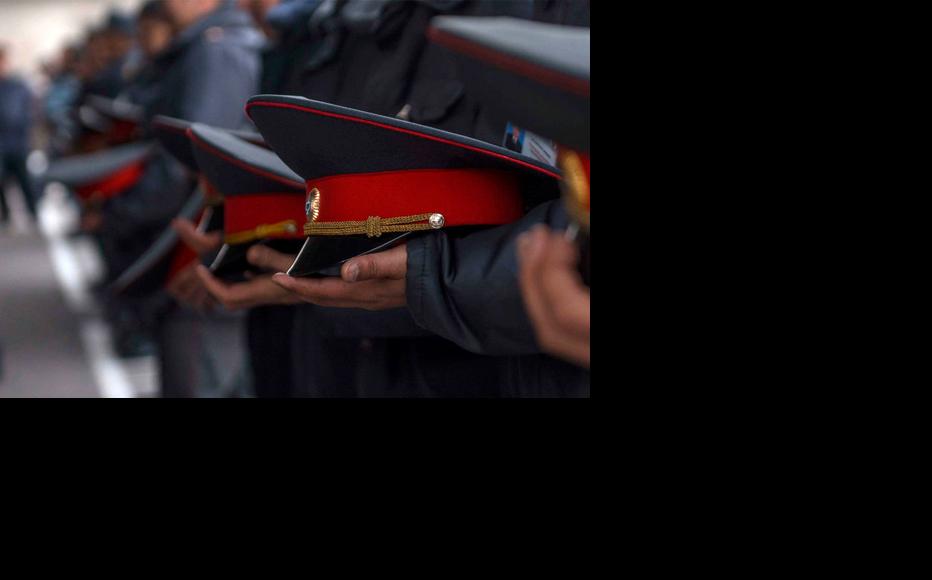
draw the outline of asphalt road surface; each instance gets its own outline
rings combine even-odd
[[[11,187],[7,197],[11,206],[12,220],[7,224],[0,224],[0,388],[0,398],[36,397],[40,398],[137,397],[152,396],[156,382],[155,361],[151,359],[121,360],[114,355],[110,330],[102,320],[88,290],[94,270],[99,268],[99,259],[88,239],[70,239],[63,233],[70,227],[65,223],[76,216],[63,191],[48,191],[40,207],[40,228],[29,219],[17,189]]]

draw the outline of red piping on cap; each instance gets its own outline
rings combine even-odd
[[[516,221],[524,212],[518,176],[506,170],[445,169],[441,170],[417,170],[341,175],[307,181],[308,191],[316,187],[320,193],[318,222],[358,221],[376,216],[386,218],[433,213],[444,215],[445,226],[483,225],[497,225]]]
[[[199,147],[231,164],[251,173],[301,190],[304,186],[299,182],[260,169],[250,165],[227,154],[199,139],[190,128],[187,131],[188,137]],[[202,169],[201,173],[204,173]]]
[[[490,63],[495,66],[538,81],[551,86],[586,97],[590,95],[590,82],[526,61],[518,57],[501,53],[490,48],[434,28],[430,28],[427,33],[430,40],[438,44],[459,52]]]
[[[560,179],[559,174],[523,161],[495,152],[472,146],[435,136],[356,117],[314,109],[286,103],[279,103],[264,101],[258,101],[247,104],[246,113],[252,118],[249,112],[253,106],[263,106],[296,110],[324,116],[337,118],[353,122],[370,125],[397,132],[403,133],[480,153],[486,155],[502,159],[509,162],[526,167],[549,176]]]

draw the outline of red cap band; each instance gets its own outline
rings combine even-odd
[[[315,187],[320,193],[320,209],[317,222],[359,221],[374,216],[388,218],[429,213],[443,214],[446,226],[481,225],[498,225],[512,222],[520,218],[523,212],[523,206],[518,177],[515,173],[499,170],[455,169],[412,170],[339,175],[307,181],[308,192]]]
[[[292,193],[265,193],[250,195],[227,196],[224,201],[224,231],[227,235],[240,233],[254,230],[260,226],[273,224],[292,219],[297,227],[293,233],[280,232],[267,236],[282,238],[302,238],[301,225],[306,221],[305,214],[305,199],[302,193],[290,192]]]

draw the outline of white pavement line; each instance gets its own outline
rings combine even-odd
[[[65,239],[59,236],[47,237],[49,251],[55,273],[69,307],[72,311],[78,314],[86,314],[92,312],[93,302],[86,288],[77,256]]]
[[[115,355],[109,330],[101,320],[91,319],[83,323],[81,329],[82,340],[94,374],[101,396],[105,398],[135,398],[134,390],[122,364]]]
[[[49,251],[55,273],[69,308],[76,314],[85,318],[80,327],[82,342],[101,397],[108,398],[134,398],[135,391],[122,363],[115,353],[109,328],[95,312],[93,300],[87,289],[87,282],[82,273],[78,255],[73,244],[60,235],[47,235],[47,239]]]

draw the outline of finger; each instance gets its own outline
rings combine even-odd
[[[404,279],[406,275],[407,263],[407,256],[406,245],[402,245],[387,251],[354,258],[346,262],[341,269],[342,279],[347,282],[357,282],[376,279]]]
[[[298,303],[298,300],[293,299],[291,294],[272,282],[270,277],[264,276],[247,282],[233,284],[228,287],[228,298],[233,308],[249,308],[262,305]]]
[[[238,310],[262,305],[283,304],[295,304],[300,303],[300,299],[296,297],[273,282],[269,276],[262,276],[246,282],[233,284],[227,284],[216,278],[207,268],[201,267],[197,272],[208,292],[228,310]]]
[[[181,218],[176,218],[171,220],[170,225],[173,230],[185,241],[192,237],[192,233],[196,230],[196,226],[189,220]]]
[[[199,265],[196,270],[197,275],[207,292],[223,305],[228,308],[232,305],[230,302],[230,286],[217,278],[211,273],[209,269],[202,265]]]
[[[177,296],[180,300],[186,300],[194,286],[194,281],[192,278],[190,269],[186,268],[177,274],[174,285]]]
[[[543,243],[544,236],[551,231],[548,228],[540,223],[526,232],[520,235],[518,239],[518,254],[519,260],[526,260],[532,257],[532,252],[536,252],[543,249],[539,244]]]
[[[540,291],[541,265],[545,243],[546,233],[536,228],[520,236],[518,241],[519,267],[519,285],[526,310],[534,328],[538,340],[544,348],[543,336],[550,334],[553,324],[545,300]]]
[[[264,245],[259,244],[251,247],[247,253],[247,260],[252,264],[266,270],[278,272],[287,271],[293,263],[295,258],[294,256],[278,252]]]
[[[586,368],[590,368],[590,355],[591,351],[589,341],[576,337],[572,337],[555,332],[551,332],[540,338],[544,351],[548,353],[563,359],[577,364]]]
[[[585,331],[568,332],[557,320],[557,312],[552,304],[557,301],[550,298],[544,291],[544,280],[548,254],[551,249],[549,242],[551,236],[546,228],[537,227],[519,239],[519,253],[521,265],[519,278],[522,295],[539,344],[544,351],[589,368],[588,303],[588,293],[584,294],[586,316]],[[557,258],[565,263],[568,257],[562,252]],[[564,252],[565,248],[556,250]]]
[[[185,244],[190,248],[199,254],[201,254],[211,251],[220,245],[222,241],[221,234],[218,232],[205,233],[198,231],[197,227],[191,220],[177,218],[171,221],[171,226]]]
[[[196,307],[198,299],[198,294],[202,287],[196,277],[187,277],[180,291],[180,299],[189,306]]]
[[[567,241],[560,234],[551,234],[547,237],[545,249],[541,258],[540,281],[540,294],[547,310],[560,331],[567,334],[588,340],[590,325],[590,309],[589,290],[585,286],[577,269],[578,259],[578,252],[575,245]]]
[[[198,233],[201,237],[203,241],[203,251],[199,253],[206,253],[217,249],[223,244],[223,237],[221,232],[214,232]]]
[[[273,281],[283,288],[297,295],[305,301],[322,306],[334,307],[361,308],[370,303],[372,297],[366,295],[366,289],[357,287],[338,278],[325,278],[321,279],[309,278],[299,279],[280,273],[273,276]]]

